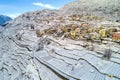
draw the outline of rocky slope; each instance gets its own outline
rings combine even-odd
[[[67,4],[61,8],[62,11],[63,9],[66,15],[66,13],[71,14],[75,13],[74,14],[90,15],[102,16],[106,19],[111,21],[115,21],[120,22],[120,1],[118,0],[75,0],[77,1],[73,2]]]
[[[12,20],[13,19],[7,16],[1,15],[0,16],[0,25],[2,25],[8,21]]]
[[[9,22],[0,29],[0,80],[120,80],[120,50],[120,45],[116,43],[112,42],[107,43],[103,44],[93,43],[94,49],[95,50],[90,50],[91,46],[91,42],[83,41],[77,41],[65,38],[46,35],[42,37],[38,37],[36,33],[36,29],[41,31],[52,27],[57,28],[62,25],[75,24],[81,25],[81,23],[86,22],[95,27],[104,26],[108,25],[109,26],[117,26],[119,29],[120,23],[118,23],[100,20],[94,21],[80,20],[76,21],[72,21],[68,20],[68,16],[71,15],[67,13],[65,14],[64,15],[64,11],[58,10],[42,10],[40,11],[28,12],[20,16]],[[112,54],[110,60],[103,59],[103,57],[105,49],[109,48],[109,45],[112,52]],[[62,15],[62,20],[61,18]]]

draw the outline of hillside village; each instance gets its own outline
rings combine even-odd
[[[120,23],[120,14],[119,16],[120,10],[120,5],[118,5],[120,2],[119,0],[114,0],[108,1],[104,0],[77,0],[67,4],[57,10],[51,10],[47,9],[30,12],[25,13],[10,21],[0,27],[0,80],[120,80]],[[110,6],[113,6],[116,5],[112,10]],[[116,11],[116,14],[112,11]],[[96,2],[98,1],[101,3]]]

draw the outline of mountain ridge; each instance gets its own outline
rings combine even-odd
[[[4,15],[0,15],[0,25],[2,25],[7,22],[13,19],[9,17]]]
[[[76,14],[89,15],[87,14],[92,15],[99,16],[103,16],[105,20],[120,22],[120,4],[119,6],[120,2],[119,0],[77,0],[73,2],[71,2],[69,3],[60,8],[60,10],[63,10],[66,15],[66,13],[70,14],[74,14],[72,13]]]

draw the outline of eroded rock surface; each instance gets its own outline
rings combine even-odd
[[[83,22],[79,21],[69,21],[68,18],[68,14],[64,15],[58,10],[40,10],[42,11],[29,12],[22,15],[21,15],[12,21],[5,25],[5,27],[0,29],[0,80],[120,80],[120,45],[116,43],[112,42],[106,43],[97,44],[99,43],[93,43],[92,46],[95,48],[91,50],[91,46],[91,42],[83,41],[79,40],[79,41],[72,40],[70,39],[46,35],[42,37],[37,37],[36,30],[41,30],[47,29],[51,27],[55,27],[59,28],[60,25],[71,24],[77,24],[79,25]],[[120,23],[116,23],[105,21],[90,21],[89,24],[96,27],[103,25],[109,25],[118,26],[119,29]],[[112,52],[110,56],[110,59],[105,59],[103,56],[106,49],[108,49],[112,50]],[[60,19],[62,15],[63,19]]]

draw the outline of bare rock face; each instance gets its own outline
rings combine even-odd
[[[45,25],[47,21],[46,21],[48,17],[57,14],[53,12],[55,11],[45,10],[42,12],[43,11],[38,11],[24,14],[15,19],[7,24],[6,24],[4,28],[2,26],[0,29],[0,80],[62,80],[57,75],[44,65],[36,59],[35,60],[34,54],[37,50],[38,47],[41,46],[46,43],[47,44],[43,39],[43,44],[36,35],[36,29],[44,29],[52,26]],[[44,22],[43,19],[46,19]]]
[[[67,4],[60,9],[63,10],[65,13],[66,15],[66,13],[71,14],[75,13],[74,14],[90,15],[102,16],[107,20],[120,22],[120,4],[119,6],[120,2],[119,0],[75,0],[77,1],[73,2]]]
[[[68,17],[68,13],[64,14],[65,13],[60,11],[62,10],[40,10],[42,11],[29,12],[22,15],[11,21],[5,25],[4,24],[5,27],[0,28],[0,80],[120,80],[120,45],[116,44],[117,45],[113,45],[115,43],[105,44],[99,44],[95,43],[91,46],[94,46],[94,50],[90,51],[91,47],[90,42],[81,41],[77,41],[69,39],[56,38],[53,36],[46,35],[42,37],[37,37],[36,30],[41,30],[47,29],[52,27],[57,28],[62,25],[67,24],[76,24],[80,25],[82,23],[79,21],[69,21],[67,15]],[[110,55],[108,60],[104,59],[103,56],[108,54],[104,54],[105,49],[109,47],[109,45],[112,45],[110,48],[113,51]],[[111,22],[109,25],[114,25],[116,24]],[[104,22],[100,22],[99,24],[103,25]],[[117,26],[120,26],[120,24],[116,23]],[[67,7],[65,11],[68,11]],[[108,23],[104,24],[108,26]],[[75,2],[71,3],[74,5]],[[63,19],[58,19],[61,18],[61,15]],[[96,24],[98,23],[93,23]]]
[[[35,59],[34,54],[34,53],[36,50],[37,46],[37,42],[39,39],[36,35],[34,31],[31,31],[27,29],[19,29],[17,30],[12,27],[12,28],[7,29],[3,30],[5,32],[0,33],[0,64],[0,79],[3,80],[34,80],[49,80],[47,79],[54,80],[59,80],[61,79],[52,72],[52,71]],[[48,75],[50,76],[47,76]]]

